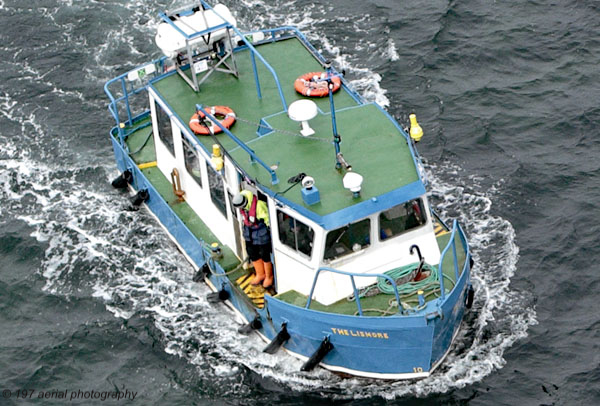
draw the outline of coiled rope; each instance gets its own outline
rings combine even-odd
[[[426,305],[419,305],[418,300],[414,295],[421,289],[424,293],[425,297],[432,295],[437,297],[440,291],[438,273],[435,267],[424,263],[420,271],[429,273],[426,277],[418,281],[414,280],[420,263],[413,263],[402,267],[393,269],[383,273],[395,281],[403,310],[403,314],[421,310]],[[366,287],[359,291],[359,298],[363,298],[377,295],[381,293],[390,295],[394,295],[394,287],[386,278],[379,276],[375,284]],[[366,308],[362,309],[363,313],[368,312],[380,313],[382,315],[389,315],[396,314],[399,305],[394,297],[388,301],[388,309]],[[346,298],[349,301],[355,301],[354,294]],[[447,275],[443,275],[443,277],[454,283]],[[414,302],[415,306],[410,305]]]

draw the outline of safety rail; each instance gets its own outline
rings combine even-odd
[[[438,269],[438,276],[440,285],[441,297],[442,302],[445,298],[445,293],[442,268],[444,259],[450,248],[452,248],[453,262],[455,277],[455,285],[458,281],[459,277],[464,271],[468,263],[468,259],[470,254],[468,245],[464,233],[457,220],[454,219],[449,241],[441,254]],[[465,251],[465,262],[460,273],[459,272],[458,259],[456,247],[456,241],[455,237],[457,232]]]
[[[468,259],[470,254],[468,244],[463,231],[458,222],[454,219],[450,240],[442,252],[438,268],[438,276],[441,294],[440,300],[444,302],[446,294],[444,288],[443,261],[451,247],[452,249],[454,270],[455,274],[455,284],[463,273],[468,265]],[[319,276],[322,271],[330,272],[348,276],[350,278],[359,315],[362,316],[362,308],[360,302],[359,292],[354,279],[356,277],[371,277],[384,278],[392,285],[398,306],[399,311],[401,311],[400,298],[397,286],[394,280],[389,275],[373,273],[366,274],[343,271],[327,267],[320,267],[317,271],[315,275],[305,308],[309,309]],[[465,251],[465,262],[462,269],[459,274],[458,259],[456,245],[456,232],[458,234]]]
[[[196,110],[203,113],[205,117],[211,120],[215,124],[228,136],[245,151],[248,153],[252,162],[256,161],[267,170],[271,176],[271,181],[273,185],[279,183],[279,181],[275,171],[268,165],[257,156],[255,152],[251,149],[241,140],[232,133],[227,128],[223,126],[221,122],[214,117],[210,112],[203,108],[201,105],[197,104],[196,106]]]
[[[254,76],[257,88],[258,98],[262,98],[255,58],[257,57],[264,65],[274,78],[283,107],[284,111],[287,111],[287,103],[278,77],[275,71],[259,52],[254,47],[246,38],[244,34],[218,13],[205,0],[200,0],[199,3],[203,6],[204,10],[212,10],[214,14],[226,23],[220,25],[215,27],[210,27],[205,30],[193,33],[189,35],[176,26],[166,14],[161,12],[159,15],[165,22],[169,24],[183,36],[188,41],[198,37],[202,36],[219,29],[231,29],[238,35],[240,39],[248,48],[251,52],[252,63],[254,72]]]
[[[132,114],[132,110],[130,98],[135,95],[146,90],[147,84],[150,80],[164,74],[166,57],[162,57],[151,62],[137,67],[108,81],[104,86],[104,90],[110,101],[108,108],[116,122],[121,143],[123,145],[125,136],[124,129],[121,124],[132,126],[134,119],[137,115]],[[128,120],[122,121],[119,114],[119,105],[123,103]],[[111,89],[116,83],[120,84],[120,90],[121,94],[117,96],[113,95]],[[148,110],[146,105],[144,110]]]
[[[252,42],[254,45],[258,45],[266,43],[278,41],[291,38],[297,38],[300,42],[321,65],[325,69],[328,62],[317,50],[297,27],[291,26],[282,26],[278,27],[254,31],[245,33],[246,39],[252,34],[260,33],[264,35],[264,39]],[[344,74],[336,71],[334,68],[331,68],[333,74],[340,77],[345,89],[352,98],[358,103],[362,104],[366,103],[363,97],[350,87],[348,87],[344,79]],[[243,45],[239,48],[245,48]]]
[[[376,277],[380,277],[385,279],[392,285],[398,306],[399,311],[401,310],[400,299],[396,283],[390,276],[383,274],[362,274],[338,270],[328,267],[320,267],[316,272],[307,302],[305,308],[309,309],[317,282],[319,276],[322,271],[335,273],[343,275],[349,276],[351,281],[357,306],[359,316],[363,316],[362,309],[360,302],[359,292],[356,286],[354,278],[357,277],[367,277],[371,278]]]

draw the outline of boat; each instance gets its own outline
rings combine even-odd
[[[473,264],[467,238],[459,222],[440,219],[428,200],[426,174],[416,146],[423,132],[414,114],[410,114],[410,128],[401,126],[381,105],[364,100],[333,65],[319,53],[296,27],[288,26],[249,31],[241,30],[229,9],[221,4],[213,6],[202,0],[180,9],[160,12],[155,41],[163,56],[119,75],[105,83],[109,111],[116,123],[109,133],[119,174],[111,184],[130,193],[131,205],[146,207],[194,268],[194,281],[206,283],[212,292],[206,297],[212,304],[232,308],[241,334],[258,334],[265,342],[264,357],[282,350],[302,361],[301,370],[308,373],[318,366],[343,376],[396,380],[427,378],[447,356],[475,294],[469,277]],[[233,206],[241,191],[267,209],[273,282],[257,279],[262,271],[249,258],[244,232],[248,215]]]

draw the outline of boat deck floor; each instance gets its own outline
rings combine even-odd
[[[172,184],[155,165],[142,169],[142,173],[176,214],[190,230],[195,237],[209,245],[216,241],[221,246],[223,255],[218,261],[225,271],[232,270],[240,264],[240,261],[229,246],[223,245],[194,211],[187,202],[178,200],[173,191]],[[151,135],[151,126],[144,126],[149,119],[147,118],[134,124],[136,129],[127,137],[126,142],[129,149],[131,158],[139,165],[151,163],[156,160],[153,137]]]

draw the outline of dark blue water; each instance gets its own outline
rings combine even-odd
[[[381,103],[403,124],[414,111],[427,134],[418,147],[426,162],[433,201],[443,216],[458,218],[467,230],[477,264],[472,276],[478,295],[452,352],[432,377],[416,383],[342,379],[323,370],[299,373],[300,362],[284,355],[264,356],[259,339],[238,335],[229,310],[206,303],[207,288],[192,282],[192,269],[146,211],[129,211],[126,197],[108,185],[116,173],[107,132],[112,123],[102,88],[106,80],[159,55],[153,44],[157,12],[183,3],[168,1],[122,1],[41,0],[31,4],[15,0],[0,0],[0,375],[1,405],[34,404],[120,404],[183,405],[237,404],[391,404],[550,405],[600,404],[599,316],[596,310],[600,277],[595,265],[599,257],[600,141],[596,127],[599,120],[600,11],[597,3],[567,0],[556,4],[533,1],[396,2],[389,0],[313,2],[248,0],[227,2],[242,27],[249,29],[288,24],[297,25],[367,99]],[[118,390],[131,396],[120,400],[68,399],[76,392],[114,393]],[[55,398],[37,398],[47,392]]]

